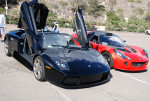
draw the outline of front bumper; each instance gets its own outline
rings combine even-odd
[[[130,60],[132,61],[125,59],[119,59],[115,62],[114,67],[116,69],[130,71],[140,71],[147,70],[148,69],[147,64],[148,66],[148,61],[140,61],[136,62],[138,61],[134,61]]]
[[[102,73],[92,75],[82,76],[74,76],[76,77],[72,76],[67,76],[62,83],[63,86],[66,87],[83,87],[90,86],[106,82],[109,78],[109,75],[110,71]]]
[[[110,71],[107,71],[103,73],[93,74],[94,75],[78,76],[68,76],[61,73],[54,69],[49,69],[45,68],[46,74],[46,80],[49,81],[53,84],[64,88],[80,88],[93,86],[104,83],[108,81],[109,81],[109,77]]]

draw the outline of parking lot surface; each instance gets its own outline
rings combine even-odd
[[[138,72],[133,73],[129,72],[125,72],[112,69],[111,72],[111,78],[109,82],[99,85],[92,87],[85,88],[81,89],[66,89],[58,87],[46,81],[47,82],[40,82],[36,80],[31,70],[27,68],[27,67],[20,63],[20,61],[12,57],[7,57],[4,52],[4,43],[0,43],[0,101],[150,101],[150,63],[148,66],[148,71],[144,72]],[[112,32],[118,35],[124,40],[126,40],[128,45],[133,45],[138,46],[144,48],[148,52],[150,57],[150,35],[134,33],[124,32]],[[7,28],[6,32],[11,31],[9,30],[17,29],[17,27],[13,25],[8,25]],[[59,30],[62,32],[72,34],[72,29],[67,29],[65,28]]]

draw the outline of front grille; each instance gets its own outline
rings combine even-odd
[[[63,82],[64,85],[73,85],[71,86],[76,85],[84,85],[92,83],[100,82],[104,81],[108,78],[109,72],[109,71],[104,73],[98,74],[85,76],[77,77],[67,77]]]
[[[144,66],[146,62],[134,62],[133,61],[132,66],[136,67],[140,67]]]
[[[80,77],[79,79],[82,84],[90,83],[93,82],[101,80],[102,74],[95,74],[97,75],[92,75]]]

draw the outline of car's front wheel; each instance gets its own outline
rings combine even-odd
[[[43,61],[41,57],[39,56],[38,56],[34,59],[33,66],[33,72],[36,79],[40,81],[44,81],[45,79],[45,70]]]
[[[110,53],[105,51],[105,52],[102,53],[103,56],[108,63],[111,69],[115,68],[114,67],[113,59]]]
[[[8,40],[7,38],[4,42],[4,49],[5,53],[7,56],[11,56],[11,54],[9,50],[9,47]]]

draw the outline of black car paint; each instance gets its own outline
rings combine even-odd
[[[11,52],[12,54],[16,52],[17,52],[31,64],[33,64],[33,59],[37,56],[41,56],[45,64],[45,66],[49,66],[53,68],[51,69],[45,68],[46,74],[46,79],[58,85],[64,86],[63,83],[64,79],[68,77],[78,77],[91,75],[96,74],[101,74],[107,72],[109,72],[109,67],[108,67],[104,65],[99,63],[98,67],[96,64],[98,64],[96,58],[99,54],[96,50],[90,48],[87,50],[83,50],[79,49],[68,52],[70,50],[66,48],[60,48],[46,49],[40,50],[32,56],[25,53],[20,53],[18,52],[22,50],[20,47],[21,47],[19,41],[24,39],[20,39],[22,38],[25,38],[25,35],[23,31],[13,31],[6,34],[5,39],[6,41],[6,38],[10,38],[12,40],[9,40],[9,45],[13,41],[14,43],[10,45],[15,46],[15,45],[17,46],[16,50],[10,48],[14,48],[13,47],[9,47],[9,50],[11,50]],[[62,59],[66,58],[67,61],[70,69],[69,71],[64,71],[60,70],[60,69],[51,59],[51,57],[62,58]],[[18,36],[18,33],[22,32],[23,32],[21,36]],[[88,67],[88,65],[91,65],[91,67]],[[42,41],[40,41],[41,43],[42,45]],[[80,86],[81,84],[77,85]],[[17,51],[18,49],[19,51]]]
[[[80,86],[89,85],[93,83],[103,82],[107,80],[109,74],[110,68],[106,66],[103,64],[97,62],[97,56],[101,54],[96,51],[96,50],[89,48],[84,50],[80,49],[79,50],[73,49],[73,51],[68,51],[71,49],[65,48],[43,49],[42,46],[41,47],[43,39],[44,34],[57,34],[53,32],[37,32],[37,25],[33,18],[34,18],[32,13],[31,15],[31,10],[33,5],[32,3],[27,3],[26,1],[22,4],[21,8],[21,12],[20,14],[21,20],[24,30],[19,30],[8,32],[5,36],[5,40],[8,39],[9,49],[12,55],[16,52],[18,53],[31,64],[33,64],[33,61],[36,56],[40,56],[42,58],[45,65],[51,67],[50,69],[46,68],[45,69],[46,79],[51,81],[58,85],[63,86],[65,86],[64,80],[66,83],[69,77],[69,80],[75,80],[71,78],[77,78],[79,81],[75,84],[71,84],[66,86]],[[62,58],[66,60],[69,66],[69,70],[63,71],[53,62],[52,57],[54,57],[60,59]],[[92,77],[94,77],[93,80],[96,77],[100,78],[99,79],[98,81],[91,81],[88,82],[89,79],[90,81]],[[27,7],[31,4],[32,4],[32,7]],[[97,77],[100,75],[101,75],[101,77]],[[80,82],[80,80],[83,81],[83,82]],[[97,75],[95,76],[93,76],[93,75]],[[87,83],[85,83],[86,80]]]

